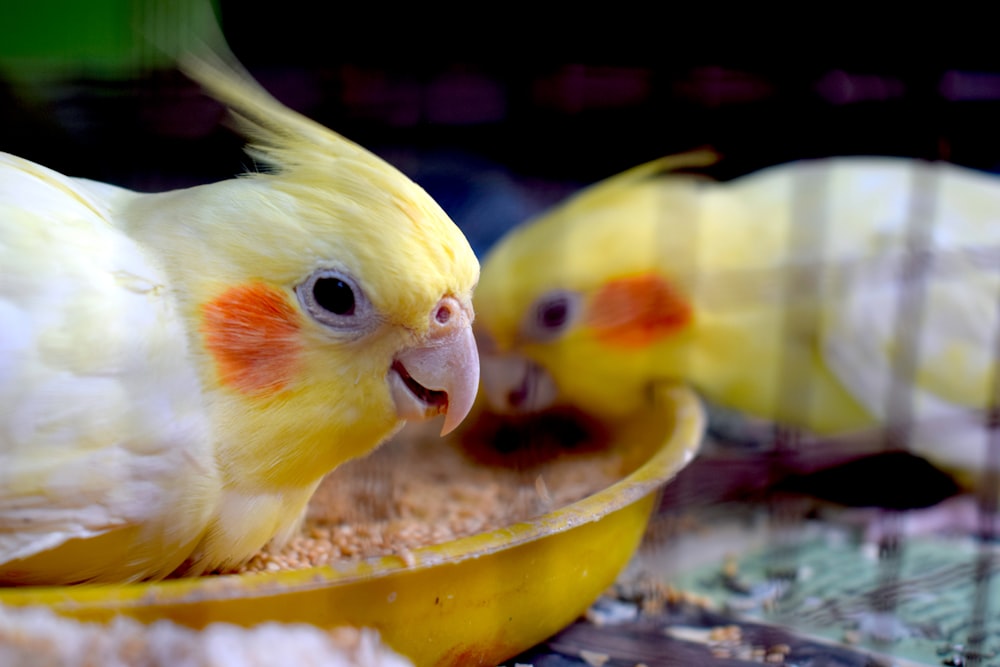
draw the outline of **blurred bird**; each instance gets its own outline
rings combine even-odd
[[[993,466],[988,426],[995,412],[1000,302],[1000,183],[994,176],[946,163],[887,157],[846,157],[804,161],[776,166],[724,183],[676,170],[709,166],[717,156],[705,150],[656,160],[595,184],[504,236],[485,257],[476,300],[485,399],[500,413],[517,413],[570,405],[606,420],[624,419],[644,401],[657,383],[689,383],[710,403],[751,420],[799,430],[802,439],[872,441],[887,449],[907,448],[968,479],[985,466]]]
[[[160,578],[175,573],[193,574],[238,566],[269,541],[287,540],[321,478],[342,462],[370,451],[408,421],[444,414],[443,434],[457,427],[473,404],[480,370],[472,330],[472,293],[479,265],[462,232],[422,189],[374,154],[279,104],[227,57],[205,52],[181,59],[187,73],[232,110],[253,158],[266,169],[231,180],[177,191],[143,194],[63,175],[9,154],[0,155],[0,486],[0,584],[59,584]]]

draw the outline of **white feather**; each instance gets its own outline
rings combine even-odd
[[[136,244],[114,226],[108,208],[116,201],[137,195],[109,186],[69,178],[12,156],[0,154],[0,575],[13,562],[70,540],[143,523],[150,553],[192,542],[205,525],[178,517],[211,512],[216,474],[199,380],[189,358],[185,334],[163,276]]]
[[[825,316],[822,350],[829,364],[857,398],[883,423],[897,422],[912,449],[948,467],[967,471],[980,469],[987,461],[987,431],[984,427],[991,402],[1000,335],[1000,186],[995,177],[953,166],[897,161],[896,167],[877,170],[857,168],[843,174],[830,191],[846,196],[833,200],[831,220],[843,221],[842,231],[851,232],[851,221],[877,221],[858,249],[861,261],[837,271],[831,284],[836,293]],[[879,194],[887,204],[873,211],[852,195],[868,191]]]

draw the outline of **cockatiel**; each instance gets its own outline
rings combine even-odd
[[[321,478],[342,462],[367,453],[405,423],[445,413],[443,433],[454,429],[469,411],[478,388],[479,366],[472,330],[472,291],[478,279],[478,262],[461,231],[420,186],[365,149],[283,106],[225,59],[189,56],[185,68],[209,93],[230,107],[250,143],[249,153],[269,170],[179,191],[144,194],[61,174],[9,154],[0,159],[0,584],[58,584],[155,579],[175,573],[193,574],[238,566],[270,540],[287,540]]]
[[[594,185],[507,234],[486,255],[476,298],[484,394],[496,411],[521,412],[568,404],[608,420],[624,418],[647,398],[654,383],[690,383],[711,403],[762,420],[796,427],[820,438],[882,432],[878,427],[902,424],[901,436],[914,450],[951,471],[976,471],[987,462],[987,412],[995,403],[1000,330],[1000,181],[994,176],[944,163],[897,158],[850,157],[805,161],[776,166],[725,183],[676,172],[676,168],[705,166],[716,158],[705,151],[656,160]]]

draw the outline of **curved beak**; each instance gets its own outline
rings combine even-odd
[[[522,414],[540,411],[552,406],[558,397],[558,391],[554,379],[544,368],[525,356],[512,352],[500,352],[492,336],[483,329],[478,329],[475,334],[479,343],[482,371],[482,390],[487,403],[492,410],[500,414]]]
[[[472,329],[472,307],[464,307],[456,298],[448,296],[441,299],[432,310],[430,333],[421,345],[405,349],[395,356],[389,373],[390,389],[399,417],[408,420],[421,420],[430,418],[442,413],[446,414],[441,436],[445,435],[455,429],[469,413],[475,400],[480,374],[479,357]]]
[[[501,414],[522,414],[540,411],[552,406],[558,394],[555,382],[546,370],[528,358],[517,354],[482,354],[482,387],[487,402],[493,410]]]

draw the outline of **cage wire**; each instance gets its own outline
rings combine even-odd
[[[911,436],[921,417],[916,408],[915,390],[920,359],[920,333],[923,325],[928,285],[943,250],[935,246],[934,214],[939,182],[932,170],[913,170],[904,243],[904,253],[898,275],[890,276],[900,282],[892,315],[894,338],[899,341],[898,352],[894,355],[884,399],[885,424],[880,438],[885,451],[908,450]],[[989,442],[976,486],[978,504],[980,548],[971,575],[976,594],[969,602],[969,628],[963,650],[964,659],[975,662],[993,654],[996,647],[988,647],[987,616],[990,612],[989,583],[995,567],[995,552],[991,542],[995,539],[997,483],[997,395],[994,389],[989,401],[977,411],[983,425],[982,437]],[[897,508],[881,508],[874,519],[879,525],[877,582],[869,597],[870,611],[885,620],[900,604],[901,589],[905,584],[901,566],[906,542]],[[823,228],[830,223],[824,216],[795,216],[789,257],[803,256],[802,248],[822,248]],[[775,438],[777,452],[801,446],[801,434],[794,429],[777,427]],[[779,384],[789,389],[782,394],[782,401],[803,401],[808,394],[808,387],[796,387],[794,381],[785,379]],[[811,282],[807,267],[807,275],[789,271],[789,289],[798,291]],[[781,370],[787,379],[795,377],[797,361],[789,358]],[[805,175],[799,181],[799,190],[824,186]],[[941,447],[947,447],[947,431],[941,433]],[[886,478],[886,485],[901,482]],[[788,327],[797,326],[789,320]]]
[[[852,299],[859,290],[886,291],[892,296],[880,302],[894,346],[890,363],[881,372],[881,390],[875,397],[882,424],[862,433],[822,437],[786,423],[761,423],[714,407],[714,437],[743,442],[745,457],[722,457],[704,474],[689,468],[666,487],[660,513],[654,517],[643,549],[654,555],[645,560],[643,576],[709,595],[726,610],[723,615],[673,615],[674,622],[715,625],[761,618],[786,630],[783,641],[812,637],[832,642],[788,664],[918,664],[935,665],[1000,664],[1000,620],[996,534],[1000,462],[998,377],[994,365],[1000,349],[1000,312],[997,249],[990,240],[971,248],[949,240],[949,216],[942,211],[942,170],[948,142],[939,141],[943,154],[916,157],[908,170],[900,236],[887,255],[860,258],[836,252],[835,189],[822,161],[801,163],[792,177],[791,216],[783,264],[726,275],[697,265],[701,243],[700,209],[679,212],[675,203],[663,203],[658,238],[635,240],[635,253],[653,252],[697,299],[778,301],[784,303],[778,340],[814,335],[822,328],[820,302]],[[931,437],[938,448],[958,446],[960,437],[979,441],[980,458],[964,462],[971,472],[975,519],[930,541],[911,532],[908,516],[953,494],[957,487],[910,489],[901,498],[889,498],[874,489],[861,504],[874,506],[867,531],[876,536],[872,552],[857,543],[835,542],[815,529],[816,506],[781,484],[792,475],[843,466],[883,454],[910,454],[914,439]],[[981,404],[944,412],[928,410],[917,389],[932,289],[944,285],[957,290],[975,271],[988,275],[992,301],[980,315],[987,324],[989,390]],[[762,510],[763,522],[750,523],[756,539],[730,544],[728,554],[745,576],[726,571],[728,564],[685,568],[671,564],[667,573],[655,569],[679,557],[687,540],[696,551],[708,542],[698,531],[714,531],[710,524],[684,528],[686,512],[731,506],[733,499]],[[653,631],[640,623],[621,633],[571,627],[548,644],[556,652],[597,651],[613,646],[623,656],[649,664],[689,664],[693,657],[675,644],[667,646],[662,623]],[[775,367],[763,369],[761,392],[773,389],[773,414],[801,414],[824,408],[802,369],[811,364],[815,349],[789,346]],[[928,484],[925,478],[908,479],[911,468],[852,478],[842,474],[837,484],[891,489]],[[844,654],[840,648],[857,646],[858,654]],[[707,553],[693,556],[702,563],[713,559]]]
[[[956,286],[969,276],[960,265],[969,260],[995,284],[1000,267],[995,246],[961,247],[947,242],[948,215],[939,215],[942,174],[929,159],[927,168],[911,168],[901,244],[889,257],[856,261],[830,252],[827,245],[839,221],[832,216],[831,172],[814,163],[803,163],[794,176],[785,265],[766,269],[778,276],[776,290],[784,302],[782,341],[821,330],[820,310],[796,305],[850,297],[850,290],[891,288],[895,298],[887,302],[895,346],[879,398],[883,424],[863,437],[868,454],[910,451],[913,439],[933,432],[937,447],[951,447],[951,435],[970,419],[978,425],[973,436],[983,444],[981,459],[972,463],[976,520],[962,529],[970,541],[961,548],[949,544],[959,530],[955,528],[935,544],[947,557],[935,560],[908,530],[903,517],[923,504],[908,507],[888,500],[870,516],[877,538],[874,574],[863,574],[859,559],[832,560],[822,553],[825,547],[804,526],[815,507],[764,482],[743,480],[737,498],[762,507],[767,521],[756,525],[764,546],[746,560],[762,579],[772,583],[766,603],[755,606],[762,617],[807,634],[827,631],[827,638],[856,644],[920,664],[1000,664],[1000,613],[997,583],[997,507],[1000,490],[1000,379],[993,365],[1000,351],[1000,301],[981,316],[992,325],[989,391],[982,404],[942,415],[922,410],[917,388],[931,286],[949,280]],[[725,411],[716,413],[716,436],[752,440],[757,463],[749,473],[777,483],[798,471],[819,448],[855,450],[851,439],[822,438],[782,422],[766,427],[737,419],[734,427]],[[774,413],[805,414],[813,405],[813,390],[802,372],[814,350],[788,348],[774,372]],[[662,254],[663,265],[682,263],[693,284],[702,285],[719,279],[745,297],[733,283],[747,281],[747,275],[730,281],[704,273],[693,262],[699,242],[697,213],[686,228],[676,220],[664,221],[663,234],[686,234],[691,251],[686,262],[675,253]],[[684,510],[687,500],[705,494],[703,475],[688,481],[684,473],[665,490],[666,519]],[[658,536],[656,517],[646,547],[674,553],[670,540],[685,540],[685,534],[668,528]],[[840,478],[840,484],[904,486],[912,482],[889,472],[878,479]],[[807,568],[827,568],[841,580],[822,583],[813,571],[812,582],[802,580]],[[846,292],[829,291],[830,276],[863,275],[850,281]],[[794,664],[880,664],[884,662],[825,662],[816,657]],[[703,591],[711,590],[704,577],[679,579]],[[732,618],[745,618],[732,594],[726,600]],[[732,578],[721,586],[735,592]],[[809,204],[816,201],[828,202],[825,209]],[[717,588],[727,578],[711,578]]]

